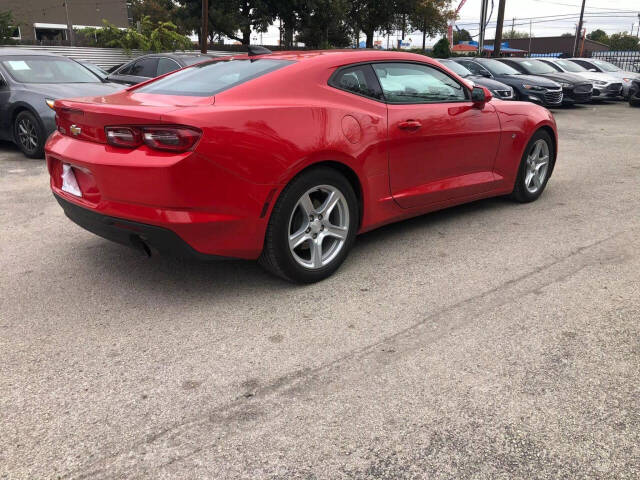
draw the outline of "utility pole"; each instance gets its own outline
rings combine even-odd
[[[485,30],[486,19],[488,3],[488,0],[481,0],[480,30],[479,33],[478,46],[479,56],[483,55],[484,46]]]
[[[506,0],[500,0],[498,10],[497,23],[494,44],[493,57],[500,57],[503,32],[504,15],[505,7]]]
[[[582,0],[582,4],[579,22],[576,31],[576,40],[574,46],[574,50],[573,55],[575,58],[578,54],[578,46],[579,48],[578,36],[581,34],[583,26],[583,22],[585,6],[586,0]]]
[[[73,26],[70,19],[68,5],[68,0],[64,0],[65,13],[66,17],[67,27],[67,35],[71,45],[75,47],[75,37],[73,29]]]
[[[202,13],[201,36],[201,53],[206,54],[208,45],[208,10],[209,12],[208,4],[208,0],[202,0]]]

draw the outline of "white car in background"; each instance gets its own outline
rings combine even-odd
[[[582,77],[592,82],[594,86],[593,90],[592,99],[596,99],[615,98],[622,95],[623,84],[621,79],[603,72],[598,72],[590,71],[577,63],[566,59],[554,58],[535,58],[551,66],[559,72],[571,73]]]
[[[609,62],[603,60],[591,58],[569,58],[569,60],[583,67],[591,72],[598,72],[605,73],[622,81],[623,87],[623,95],[626,100],[629,96],[631,86],[634,79],[640,78],[639,74],[632,72],[623,70],[615,65]]]

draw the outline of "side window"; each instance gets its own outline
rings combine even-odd
[[[379,88],[370,65],[358,65],[352,67],[344,68],[337,71],[328,82],[333,87],[351,92],[355,94],[364,96],[379,100],[383,99],[382,93]]]
[[[163,75],[170,72],[177,70],[181,68],[179,64],[172,59],[163,57],[158,60],[157,76]]]
[[[135,62],[130,62],[130,63],[126,65],[117,71],[116,70],[115,74],[120,75],[130,75],[133,69]]]
[[[475,62],[470,61],[468,62],[460,62],[475,75],[485,75],[488,73],[482,66]]]
[[[380,82],[385,99],[392,103],[406,103],[410,104],[421,103],[434,103],[464,101],[468,98],[468,89],[444,73],[434,68],[424,65],[405,63],[379,63],[372,65]]]
[[[158,57],[147,57],[136,61],[129,75],[140,76],[142,77],[153,78],[157,76],[156,74],[158,65]]]
[[[590,69],[594,69],[595,67],[587,62],[580,60],[570,60],[585,68],[589,70]]]

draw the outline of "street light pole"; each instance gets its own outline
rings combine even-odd
[[[202,0],[202,12],[201,35],[201,53],[206,54],[208,45],[208,0]]]

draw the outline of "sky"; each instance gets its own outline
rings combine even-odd
[[[548,36],[558,36],[564,33],[575,31],[581,7],[581,0],[506,0],[504,30],[510,29],[513,17],[515,20],[515,29],[528,32],[530,19],[533,35],[537,37]],[[585,17],[587,32],[600,28],[610,34],[623,31],[630,32],[633,22],[634,32],[638,29],[640,6],[640,0],[586,0]],[[478,32],[481,0],[467,0],[459,13],[459,18],[456,23],[458,27],[467,29],[475,37]],[[252,43],[275,45],[280,38],[277,21],[265,34],[252,33]],[[489,22],[486,38],[491,39],[495,36],[495,25],[499,0],[493,0],[489,0],[489,11],[493,1],[494,5],[493,12]],[[392,47],[400,36],[398,31],[398,35],[385,36],[381,34],[375,37],[384,47],[389,43]],[[414,47],[422,47],[422,34],[414,33],[404,38]],[[428,47],[432,46],[439,38],[429,38],[426,43]],[[458,7],[460,0],[452,0],[453,9]],[[563,18],[548,18],[554,16],[566,16]],[[366,39],[362,33],[361,42]]]

